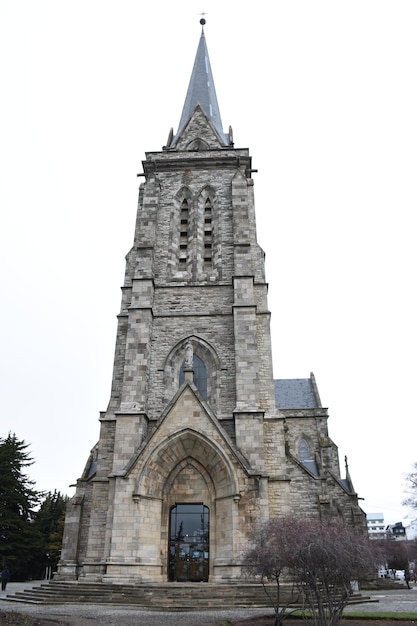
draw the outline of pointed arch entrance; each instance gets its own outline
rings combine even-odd
[[[169,548],[169,561],[168,566],[169,580],[173,582],[207,582],[209,575],[209,508],[201,503],[184,503],[175,505],[171,508],[170,515]]]
[[[155,521],[152,530],[153,545],[147,538],[145,525],[139,525],[137,541],[140,546],[139,557],[149,559],[149,554],[155,554],[155,564],[160,563],[162,577],[169,581],[210,581],[216,578],[233,557],[235,548],[236,496],[239,492],[237,485],[238,478],[232,461],[219,446],[214,436],[210,440],[206,434],[186,428],[163,439],[150,452],[137,478],[137,489],[134,496],[140,504],[141,519]],[[192,390],[185,390],[185,395],[191,400],[193,396]]]

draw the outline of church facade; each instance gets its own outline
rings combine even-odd
[[[355,526],[366,527],[365,517],[349,477],[341,478],[337,448],[327,432],[328,411],[321,404],[315,379],[273,380],[270,326],[263,252],[257,241],[251,157],[247,149],[235,148],[231,129],[224,133],[203,30],[177,134],[170,132],[167,144],[160,152],[148,152],[144,161],[133,246],[128,255],[118,323],[111,395],[107,410],[100,414],[100,434],[67,509],[63,543],[57,578],[120,582],[233,581],[241,577],[240,565],[251,527],[273,516],[291,515],[325,519],[338,517]]]

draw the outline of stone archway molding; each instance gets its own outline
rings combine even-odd
[[[174,396],[178,389],[179,375],[180,369],[185,357],[185,346],[188,341],[191,345],[194,352],[203,362],[207,370],[207,402],[215,413],[220,403],[219,386],[219,379],[221,368],[220,358],[212,345],[202,337],[194,334],[184,334],[171,349],[163,362],[162,367],[164,372],[165,402],[169,403]]]
[[[148,497],[162,498],[172,479],[185,463],[196,465],[203,477],[207,474],[205,481],[210,491],[214,489],[214,498],[234,497],[239,494],[238,479],[232,463],[217,442],[209,439],[203,433],[188,428],[178,432],[162,441],[152,450],[144,462],[136,480],[134,498]]]

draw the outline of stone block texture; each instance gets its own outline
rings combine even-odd
[[[348,476],[341,479],[338,452],[327,431],[327,410],[322,408],[311,379],[313,407],[279,407],[274,387],[264,254],[257,242],[251,158],[247,150],[224,144],[199,105],[175,141],[160,152],[148,152],[143,163],[144,181],[141,185],[133,245],[126,258],[126,271],[118,320],[112,385],[107,410],[100,415],[100,435],[68,507],[58,579],[86,578],[99,581],[236,580],[241,577],[241,561],[252,528],[269,517],[291,514],[314,518],[342,517],[352,525],[363,525],[364,516]],[[173,513],[184,517],[173,535]],[[208,524],[199,518],[198,507],[206,507]]]

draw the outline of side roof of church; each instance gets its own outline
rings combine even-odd
[[[316,409],[322,407],[314,376],[312,373],[308,379],[278,379],[274,380],[275,399],[277,408],[284,410],[287,409]]]

